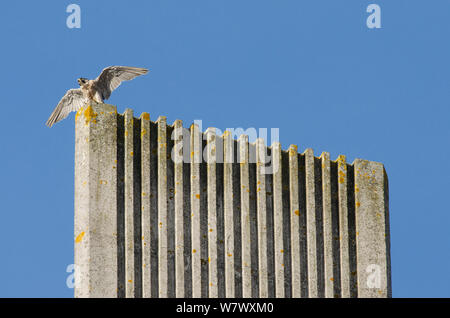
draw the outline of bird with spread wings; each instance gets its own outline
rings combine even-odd
[[[76,111],[90,102],[103,103],[103,101],[108,99],[113,91],[121,85],[122,81],[131,80],[138,76],[146,74],[148,70],[144,68],[129,67],[123,66],[111,66],[104,69],[98,77],[94,80],[89,80],[85,78],[78,78],[79,89],[71,89],[67,91],[54,110],[45,124],[50,127],[54,124],[66,118],[71,112]]]

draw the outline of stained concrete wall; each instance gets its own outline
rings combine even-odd
[[[115,106],[100,104],[83,108],[76,115],[75,190],[75,297],[391,297],[388,196],[387,179],[383,164],[357,159],[350,165],[342,155],[334,162],[326,151],[316,158],[310,148],[301,153],[293,144],[285,152],[278,142],[267,148],[263,139],[248,144],[248,136],[242,135],[236,140],[228,131],[220,136],[211,128],[203,133],[196,124],[186,129],[179,120],[170,125],[163,116],[152,122],[146,112],[136,119],[129,108],[123,115],[117,114]]]

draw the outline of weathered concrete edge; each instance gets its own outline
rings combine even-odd
[[[355,195],[356,246],[357,258],[357,272],[358,298],[392,297],[391,272],[390,239],[389,204],[388,180],[386,171],[382,163],[360,159],[355,159],[353,163],[354,169],[355,187],[354,191]]]
[[[117,145],[117,114],[116,107],[109,105],[99,105],[93,104],[79,110],[75,117],[75,129],[76,133],[75,150],[75,183],[74,230],[75,240],[74,244],[75,274],[75,280],[74,297],[117,297],[118,292],[117,265],[117,166],[117,146],[103,147],[105,143],[108,144]],[[101,136],[101,140],[96,137]]]

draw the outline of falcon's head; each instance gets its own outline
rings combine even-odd
[[[78,84],[81,86],[87,83],[88,81],[88,79],[84,78],[79,78],[78,80]]]

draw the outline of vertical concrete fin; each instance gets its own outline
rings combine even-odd
[[[233,203],[234,199],[233,190],[233,173],[234,151],[233,139],[229,131],[225,131],[223,135],[224,171],[224,227],[225,249],[225,296],[228,298],[235,298],[235,290],[234,249],[234,208]]]
[[[316,216],[315,183],[314,154],[312,149],[306,149],[304,155],[305,155],[306,199],[306,208],[307,248],[308,256],[307,254],[308,262],[308,296],[311,298],[318,298],[318,281],[317,258],[316,226]]]
[[[299,194],[299,181],[298,158],[298,149],[296,145],[291,145],[288,150],[289,154],[289,179],[290,201],[290,210],[289,217],[290,215],[291,237],[290,236],[291,244],[291,269],[292,277],[291,281],[292,291],[292,298],[301,298],[300,254],[300,217]]]
[[[174,229],[175,235],[175,277],[176,297],[181,298],[185,297],[184,275],[185,271],[184,264],[184,252],[185,248],[184,239],[184,206],[183,199],[184,201],[183,184],[183,154],[184,150],[183,145],[183,128],[181,119],[174,122],[174,146],[172,150],[171,157],[174,162],[174,178],[175,216],[175,225]]]
[[[387,206],[388,207],[386,187],[387,182],[383,165],[380,163],[357,159],[353,163],[354,167],[355,183],[355,212],[356,234],[357,274],[358,297],[390,297],[390,293],[391,285],[389,277],[390,264],[389,263],[389,249],[387,237],[389,236],[389,231],[387,222],[388,216]]]
[[[134,250],[135,252],[134,231],[134,200],[135,196],[134,191],[134,143],[134,121],[133,112],[131,109],[127,109],[124,113],[124,128],[125,140],[124,144],[125,172],[125,177],[124,181],[125,189],[125,268],[125,289],[127,298],[135,298],[135,257]]]
[[[241,135],[239,138],[240,166],[241,192],[241,240],[242,262],[242,291],[244,299],[252,297],[251,274],[251,248],[250,225],[250,195],[249,172],[249,154],[248,135]]]
[[[141,125],[141,191],[141,209],[142,213],[141,218],[142,248],[142,298],[151,298],[151,272],[152,272],[150,247],[151,245],[150,220],[151,216],[150,211],[150,197],[151,193],[150,182],[150,170],[151,172],[150,163],[151,150],[150,143],[150,117],[148,113],[142,113],[140,117]]]
[[[158,265],[159,297],[165,299],[168,295],[168,219],[168,209],[167,202],[168,200],[167,187],[167,128],[166,117],[160,116],[157,121],[158,128],[158,147],[157,145],[158,166],[158,238],[159,236],[158,245],[159,267]]]
[[[192,257],[192,298],[201,298],[201,245],[200,222],[200,198],[201,194],[200,187],[200,165],[202,157],[202,141],[198,126],[194,124],[191,127],[191,141],[190,139],[191,157],[191,227]]]
[[[321,161],[322,187],[322,217],[323,225],[324,265],[325,297],[330,298],[334,298],[334,283],[335,279],[333,270],[334,266],[338,266],[338,264],[334,264],[333,251],[333,225],[331,201],[331,171],[330,156],[328,152],[323,152],[320,157]]]
[[[350,298],[351,294],[350,280],[351,271],[350,266],[349,241],[348,205],[347,191],[347,167],[346,158],[344,155],[340,155],[337,160],[337,170],[338,190],[339,232],[340,254],[340,269],[341,291],[341,298]]]
[[[176,294],[176,276],[175,243],[175,237],[176,235],[174,231],[175,227],[175,200],[174,198],[175,186],[174,182],[175,178],[175,170],[174,161],[171,156],[174,145],[174,125],[166,125],[166,158],[167,200],[167,277],[167,297],[171,298],[175,298]]]
[[[133,216],[134,238],[134,268],[135,273],[134,277],[135,287],[135,298],[142,298],[142,228],[141,221],[142,213],[141,209],[142,205],[141,172],[141,122],[138,118],[133,118],[133,191]]]
[[[257,168],[256,179],[257,184],[256,188],[258,230],[258,251],[259,259],[258,257],[259,277],[259,297],[264,298],[269,297],[268,274],[268,261],[267,256],[268,252],[267,241],[267,222],[266,177],[263,168],[267,158],[266,152],[267,150],[263,139],[259,138],[256,141],[256,170]]]
[[[76,273],[77,279],[74,292],[76,297],[118,297],[117,220],[117,118],[116,107],[109,105],[94,105],[80,109],[76,116],[75,133],[75,223],[74,231],[75,239],[74,245]]]
[[[207,186],[208,234],[208,262],[209,268],[208,272],[209,276],[209,298],[218,298],[218,278],[217,263],[218,259],[217,250],[217,208],[216,195],[217,191],[216,186],[217,186],[216,173],[216,154],[217,150],[216,139],[216,128],[208,128],[206,132],[207,144],[206,152],[207,170]]]
[[[272,143],[272,156],[274,167],[275,167],[273,177],[273,207],[274,229],[274,246],[275,268],[275,297],[280,298],[285,298],[284,269],[284,257],[283,234],[283,207],[282,196],[283,192],[282,169],[282,161],[281,146],[279,142]]]
[[[126,274],[125,253],[126,255],[125,246],[125,133],[124,135],[125,127],[125,116],[117,113],[117,141],[116,145],[117,151],[116,165],[117,173],[116,183],[117,183],[116,189],[117,221],[117,263],[118,297],[122,298],[126,297],[126,280],[125,278]]]

